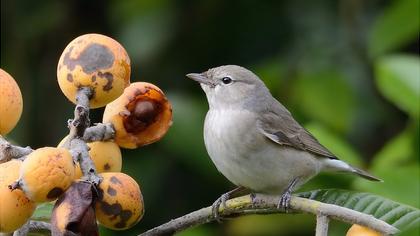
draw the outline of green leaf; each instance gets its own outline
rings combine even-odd
[[[393,1],[391,5],[385,9],[382,15],[378,17],[372,27],[368,45],[369,52],[372,57],[374,57],[398,48],[408,43],[412,40],[415,40],[420,30],[419,11],[420,7],[419,0],[400,0],[398,1]]]
[[[54,207],[54,203],[53,203],[47,202],[49,203],[43,203],[38,205],[34,213],[31,218],[32,220],[43,221],[48,221],[51,219],[51,215],[53,207]]]
[[[384,96],[391,101],[401,109],[405,111],[414,117],[419,117],[420,81],[420,59],[418,56],[404,55],[393,55],[389,56],[383,57],[376,61],[375,66],[375,71],[376,83],[379,89]]]
[[[373,182],[368,181],[360,179],[355,180],[354,185],[356,189],[363,191],[368,191],[385,197],[394,199],[400,202],[418,207],[419,205],[419,198],[420,194],[419,179],[420,173],[418,165],[412,164],[413,165],[400,166],[396,166],[391,168],[385,169],[381,169],[373,171],[373,173],[384,181],[383,183]]]
[[[372,168],[373,170],[389,169],[398,166],[404,165],[415,159],[414,156],[414,148],[413,137],[411,127],[409,127],[402,132],[394,137],[383,146],[381,150],[377,153],[373,159]]]
[[[371,192],[379,195],[397,200],[404,203],[419,207],[420,205],[420,200],[418,196],[420,195],[420,188],[418,176],[420,176],[420,170],[415,152],[416,145],[413,139],[413,135],[414,131],[410,125],[407,129],[388,142],[375,156],[372,165],[371,172],[385,181],[382,183],[378,183],[367,181],[360,179],[355,180],[354,184],[354,188],[358,190]]]
[[[311,71],[302,72],[298,75],[298,79],[293,82],[290,95],[291,103],[289,107],[298,107],[300,112],[311,119],[315,119],[327,125],[334,130],[345,133],[350,129],[356,113],[356,97],[354,96],[354,92],[346,80],[344,74],[333,69],[327,69],[329,70]]]
[[[381,196],[375,195],[368,193],[361,193],[344,190],[332,189],[328,189],[326,190],[316,190],[308,192],[299,193],[298,196],[319,201],[330,204],[338,205],[374,216],[376,218],[384,221],[403,231],[407,230],[411,228],[420,226],[420,210],[411,206],[405,205],[385,198]]]

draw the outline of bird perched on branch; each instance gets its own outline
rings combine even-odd
[[[359,168],[354,167],[339,159],[325,147],[296,121],[285,107],[273,97],[263,82],[252,72],[242,67],[234,65],[227,65],[210,69],[202,73],[192,73],[185,75],[191,79],[199,82],[207,97],[209,106],[204,125],[204,139],[207,152],[218,170],[230,181],[239,187],[222,195],[213,205],[213,213],[218,217],[218,208],[234,194],[244,189],[248,189],[254,192],[281,195],[278,206],[287,209],[292,192],[297,188],[322,171],[332,171],[352,173],[372,181],[382,181]]]

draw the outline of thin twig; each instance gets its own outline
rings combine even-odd
[[[289,209],[293,212],[297,211],[316,215],[321,214],[351,224],[357,224],[365,226],[375,230],[385,235],[392,235],[400,232],[396,228],[381,220],[377,219],[372,216],[339,206],[320,202],[304,198],[292,196],[290,203]],[[284,211],[277,208],[279,197],[260,194],[256,194],[252,201],[249,195],[232,199],[226,202],[226,208],[220,207],[219,212],[221,217],[225,217],[252,214],[261,214],[284,213]],[[211,222],[215,220],[210,206],[190,213],[161,225],[139,235],[139,236],[158,235],[170,235],[185,229],[191,227]]]
[[[29,146],[25,147],[23,147],[17,146],[12,144],[6,140],[0,135],[0,164],[8,161],[12,159],[16,159],[25,157],[33,151]]]
[[[86,129],[83,138],[86,142],[103,141],[112,140],[115,136],[115,130],[112,124],[111,123],[101,124],[103,123],[99,123],[94,125],[96,126],[92,126]]]
[[[329,219],[326,215],[320,214],[318,214],[316,220],[316,236],[326,236],[328,235],[328,231]]]
[[[13,235],[14,236],[26,236],[29,232],[48,231],[50,232],[51,231],[51,227],[50,223],[45,222],[41,221],[35,221],[31,220],[26,223],[19,229],[14,232]]]
[[[86,127],[87,129],[90,125],[89,112],[89,100],[93,93],[91,89],[86,87],[83,87],[78,90],[76,97],[77,104],[74,111],[74,119],[70,122],[69,123],[70,132],[70,136],[69,134],[70,139],[77,137],[83,137]]]
[[[98,185],[101,179],[97,174],[95,165],[89,155],[89,148],[86,143],[86,142],[81,139],[77,138],[73,138],[75,139],[71,140],[70,147],[70,151],[73,157],[79,162],[81,170],[83,174],[83,179],[95,184],[96,185]]]
[[[69,147],[71,153],[74,159],[79,162],[85,180],[87,180],[97,185],[98,185],[101,179],[97,174],[95,166],[92,160],[89,156],[89,148],[86,143],[83,139],[86,129],[90,126],[89,111],[89,100],[92,95],[92,90],[89,88],[81,88],[78,92],[76,98],[77,104],[74,113],[74,119],[69,122],[70,133],[65,145]]]

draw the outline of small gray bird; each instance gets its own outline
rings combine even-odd
[[[209,108],[205,119],[204,130],[204,139],[207,152],[218,170],[230,181],[239,187],[221,196],[213,206],[218,210],[219,205],[227,200],[235,193],[245,188],[254,192],[281,195],[278,207],[288,207],[292,191],[322,171],[335,171],[352,173],[373,181],[382,181],[377,178],[340,160],[322,145],[294,119],[289,111],[273,97],[262,81],[252,72],[242,67],[234,65],[227,65],[210,69],[206,72],[186,74],[187,77],[199,82],[207,97]]]

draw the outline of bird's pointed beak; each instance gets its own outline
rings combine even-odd
[[[191,79],[200,83],[207,84],[209,84],[209,82],[208,78],[204,75],[202,74],[204,73],[190,73],[185,76]]]

